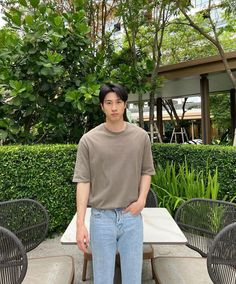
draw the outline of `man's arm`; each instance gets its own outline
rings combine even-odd
[[[90,183],[77,183],[77,191],[76,195],[77,203],[77,215],[76,234],[76,238],[77,244],[80,250],[84,251],[82,252],[87,252],[87,248],[89,245],[89,235],[84,221],[87,207],[90,189]]]
[[[130,212],[134,215],[139,215],[145,206],[147,197],[150,187],[151,180],[151,176],[149,175],[142,175],[141,177],[139,189],[139,195],[138,200],[130,204],[124,211],[126,212]]]

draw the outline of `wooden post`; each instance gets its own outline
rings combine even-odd
[[[209,99],[209,81],[207,77],[207,74],[202,74],[201,77],[200,81],[201,99],[201,124],[202,136],[203,144],[211,144],[211,133],[210,118]]]
[[[230,92],[230,99],[231,115],[231,129],[232,137],[234,137],[234,135],[236,127],[236,93],[235,89],[231,89]]]
[[[158,97],[156,101],[157,119],[157,127],[159,131],[162,141],[163,139],[163,123],[162,108],[162,98]]]

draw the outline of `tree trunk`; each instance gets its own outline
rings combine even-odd
[[[139,119],[139,126],[144,129],[144,125],[143,110],[143,104],[142,95],[140,92],[138,95],[138,103]]]

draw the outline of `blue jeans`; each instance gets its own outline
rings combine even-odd
[[[141,284],[142,265],[143,253],[143,226],[141,214],[134,216],[130,213],[124,213],[122,208],[110,210],[106,209],[98,209],[92,208],[91,212],[90,227],[90,239],[93,261],[93,266],[94,284],[112,284],[114,280],[115,259],[117,251],[120,253],[121,266],[122,284]]]

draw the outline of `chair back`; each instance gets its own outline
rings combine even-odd
[[[44,239],[47,233],[48,227],[48,215],[46,210],[41,204],[36,201],[29,199],[20,199],[18,200],[13,200],[4,202],[0,202],[0,226],[4,227],[14,233],[19,239],[22,243],[25,248],[26,252],[30,251],[39,245]]]
[[[216,200],[196,198],[185,202],[179,207],[175,215],[175,220],[178,225],[185,235],[188,241],[187,246],[195,250],[200,253],[204,257],[206,257],[213,242],[214,237],[225,227],[230,224],[236,221],[236,204],[228,202]]]
[[[223,229],[215,238],[208,254],[207,259],[207,266],[210,277],[215,284],[236,284],[236,221]]]
[[[158,207],[157,197],[154,191],[150,188],[150,189],[147,196],[146,203],[145,207]]]
[[[28,265],[27,258],[25,248],[21,242],[12,232],[7,229],[0,226],[0,244],[1,242],[0,251],[0,284],[21,284],[25,276],[27,269],[27,263]]]

